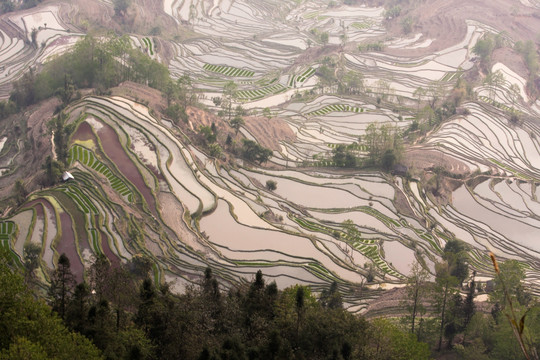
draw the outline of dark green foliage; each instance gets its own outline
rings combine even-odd
[[[130,274],[122,264],[111,265],[106,258],[98,257],[89,273],[90,285],[81,283],[71,292],[65,308],[65,321],[68,326],[89,338],[107,359],[348,359],[428,359],[428,345],[417,342],[415,335],[404,332],[386,319],[370,322],[343,309],[337,283],[333,283],[317,300],[308,287],[296,285],[279,292],[275,282],[268,283],[259,269],[251,282],[223,293],[213,271],[208,267],[198,286],[188,286],[183,294],[176,296],[171,294],[166,285],[156,286],[148,277],[137,286],[133,279],[149,273],[146,260],[137,274]],[[99,358],[99,351],[82,335],[69,333],[42,303],[36,302],[23,286],[21,278],[4,261],[0,263],[0,336],[0,359],[50,359]],[[506,328],[487,334],[477,317],[473,316],[468,326],[468,336],[475,342],[483,332],[482,342],[487,350],[501,355],[505,348],[494,344],[493,340],[505,342],[501,337],[508,335]],[[69,268],[69,259],[62,255],[57,273]],[[453,310],[448,310],[451,314],[445,316],[447,324],[453,324]],[[538,312],[528,314],[533,322],[538,320]],[[138,296],[132,293],[139,286]],[[446,325],[447,336],[452,328]],[[459,301],[450,297],[449,303]],[[136,266],[132,264],[129,269],[134,270]]]
[[[354,146],[348,146],[344,144],[338,144],[333,150],[333,156],[332,158],[334,162],[335,166],[351,168],[357,166],[357,159],[352,149]]]
[[[100,352],[88,339],[79,334],[70,332],[62,323],[60,319],[41,301],[37,300],[24,285],[22,277],[18,275],[15,266],[11,261],[10,256],[3,247],[0,251],[0,334],[0,359],[57,359],[61,360],[82,359],[101,359]]]
[[[393,127],[389,125],[383,125],[379,126],[373,122],[366,129],[366,133],[362,142],[368,147],[368,158],[371,164],[382,167],[386,170],[390,170],[396,162],[400,160],[403,150],[401,133],[397,127]]]
[[[128,0],[113,0],[115,15],[120,16],[124,16],[130,4],[130,1]]]
[[[13,189],[13,193],[16,201],[19,206],[25,201],[28,194],[28,193],[24,185],[24,181],[20,179],[16,181]]]
[[[468,271],[467,256],[466,251],[467,249],[464,243],[458,240],[450,239],[445,246],[443,258],[447,261],[450,267],[450,275],[456,277],[461,284],[467,277],[469,273]]]
[[[319,300],[321,304],[324,308],[335,309],[342,308],[343,304],[341,295],[339,291],[337,282],[334,281],[331,285],[327,291],[326,289],[322,291],[321,296]]]
[[[63,165],[59,162],[51,158],[51,156],[47,156],[43,168],[45,171],[45,178],[43,182],[47,186],[55,184],[60,181],[63,171]]]
[[[65,254],[61,254],[58,260],[57,268],[53,273],[51,277],[51,284],[49,290],[49,295],[52,309],[58,313],[64,321],[65,318],[67,306],[73,292],[75,284],[75,279],[70,267],[70,260]]]
[[[254,141],[247,139],[243,139],[242,142],[243,142],[242,155],[245,159],[252,162],[256,162],[260,164],[264,163],[268,161],[272,155],[272,150],[263,147]]]
[[[41,254],[41,246],[37,244],[33,243],[29,243],[24,246],[24,270],[25,280],[26,284],[30,284],[31,282],[35,280],[35,275],[34,271],[39,267],[39,265]]]
[[[65,104],[73,98],[75,89],[93,87],[103,91],[120,83],[127,80],[137,82],[160,90],[164,90],[169,81],[169,71],[165,66],[151,59],[139,50],[131,48],[128,36],[120,37],[112,36],[97,38],[88,35],[76,44],[73,50],[48,62],[37,76],[31,68],[20,80],[15,82],[10,98],[18,107],[24,107],[57,94]]]
[[[236,133],[237,135],[240,129],[245,123],[244,119],[239,115],[236,115],[230,122],[231,127],[236,130]]]
[[[277,189],[277,182],[274,180],[267,180],[266,184],[266,188],[271,191],[273,191]]]
[[[199,130],[200,134],[201,134],[206,145],[210,144],[215,143],[217,139],[217,135],[213,132],[211,127],[207,126],[201,126]]]
[[[401,13],[401,8],[399,5],[395,5],[388,9],[384,12],[384,16],[388,21],[388,19],[392,19],[400,15]]]

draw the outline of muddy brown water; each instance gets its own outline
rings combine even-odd
[[[71,270],[74,275],[77,282],[78,283],[82,282],[83,279],[84,269],[76,248],[74,234],[72,226],[72,222],[71,218],[67,213],[63,212],[60,216],[62,232],[62,236],[56,247],[58,254],[64,253],[70,260]]]
[[[118,136],[114,130],[109,125],[102,123],[103,127],[97,133],[104,151],[108,157],[112,160],[120,171],[131,183],[135,185],[146,201],[152,213],[155,217],[158,217],[155,200],[150,190],[144,181],[142,176],[137,168],[129,157],[120,143]]]

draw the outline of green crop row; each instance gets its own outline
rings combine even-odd
[[[488,160],[500,167],[510,172],[515,176],[521,178],[525,180],[529,180],[533,179],[531,177],[527,175],[517,171],[511,168],[499,161],[492,158],[488,159]]]
[[[352,143],[354,144],[347,144],[347,149],[355,151],[367,152],[368,150],[368,146],[364,144]],[[328,147],[333,149],[340,145],[344,145],[343,144],[337,143],[328,143],[327,145]]]
[[[80,188],[76,186],[69,185],[64,187],[58,188],[74,200],[82,211],[86,214],[92,213],[93,214],[98,214],[98,211],[94,204],[91,202],[87,195],[82,192]]]
[[[144,37],[143,40],[144,44],[145,43],[149,50],[151,55],[155,55],[154,54],[152,47],[152,42],[148,37]]]
[[[363,108],[356,107],[348,105],[336,104],[332,104],[334,105],[328,105],[318,110],[308,113],[308,115],[317,116],[321,116],[326,115],[332,112],[356,112],[354,113],[364,112]]]
[[[254,100],[262,98],[268,95],[278,94],[284,92],[288,88],[279,83],[259,89],[253,90],[241,90],[236,92],[237,98],[245,100]]]
[[[14,222],[10,221],[3,221],[1,222],[0,223],[0,240],[10,240],[11,237],[15,231],[16,227]]]
[[[133,201],[133,196],[132,192],[126,184],[109,169],[107,165],[103,164],[100,160],[97,159],[93,152],[79,145],[75,145],[70,150],[68,159],[70,166],[74,161],[78,161],[84,165],[91,168],[99,173],[103,174],[108,180],[113,189],[121,195],[127,197],[128,201]]]
[[[363,206],[359,208],[359,211],[361,211],[375,217],[376,218],[382,222],[388,227],[392,225],[396,227],[401,227],[401,224],[393,219],[389,217],[370,207],[364,206]]]
[[[355,22],[352,24],[351,25],[352,27],[357,29],[362,30],[370,28],[371,24],[370,22],[365,21],[363,22]]]
[[[254,77],[254,71],[227,66],[220,65],[204,64],[203,69],[213,72],[228,76],[235,77]]]

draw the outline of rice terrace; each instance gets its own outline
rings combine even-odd
[[[508,1],[402,1],[399,14],[391,1],[255,0],[72,1],[46,0],[33,7],[4,11],[0,18],[0,98],[4,100],[0,128],[0,242],[21,265],[29,243],[39,246],[38,278],[46,284],[62,253],[69,257],[73,273],[80,282],[97,256],[104,255],[113,263],[123,263],[143,256],[151,261],[154,281],[169,283],[173,291],[180,294],[187,285],[196,284],[209,265],[224,288],[250,281],[259,269],[281,289],[300,283],[320,292],[336,281],[345,307],[352,313],[377,313],[376,302],[392,289],[404,287],[415,261],[433,276],[448,241],[459,240],[467,248],[467,261],[478,282],[486,284],[495,276],[490,251],[500,260],[517,260],[525,273],[525,285],[534,296],[540,295],[540,205],[537,192],[540,182],[540,87],[538,64],[540,4],[537,0]],[[81,63],[68,68],[60,62],[71,54]],[[72,175],[72,180],[61,181],[63,170]],[[90,60],[98,69],[90,74]],[[50,97],[39,95],[50,87]]]

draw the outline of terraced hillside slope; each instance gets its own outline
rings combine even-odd
[[[87,32],[107,27],[128,33],[130,46],[167,65],[174,80],[189,76],[197,102],[185,107],[187,120],[174,122],[167,113],[166,96],[142,85],[127,82],[109,92],[85,91],[65,108],[66,124],[73,126],[68,149],[68,169],[75,179],[52,187],[40,187],[40,169],[47,156],[55,153],[47,123],[59,103],[55,98],[28,108],[0,124],[0,196],[9,199],[19,178],[31,193],[19,204],[3,202],[0,230],[1,243],[23,262],[25,244],[34,243],[41,247],[40,277],[46,280],[60,253],[68,254],[75,274],[82,279],[89,264],[99,253],[118,263],[142,256],[152,259],[156,279],[168,282],[178,291],[195,280],[209,264],[226,285],[246,281],[259,269],[281,287],[301,282],[319,289],[336,280],[350,311],[362,311],[385,288],[403,285],[412,263],[418,261],[433,273],[447,241],[458,238],[469,246],[468,261],[483,281],[493,277],[489,250],[502,259],[520,260],[533,293],[540,293],[540,206],[536,193],[540,178],[540,133],[537,71],[527,62],[525,41],[536,39],[540,11],[535,1],[437,2],[403,6],[399,15],[392,16],[381,4],[343,2],[276,0],[166,0],[156,3],[134,0],[126,11],[115,13],[113,4],[106,1],[47,1],[34,8],[0,16],[0,97],[7,98],[13,84],[30,66],[38,70],[44,63],[68,49]],[[345,148],[358,164],[368,164],[375,141],[369,134],[383,126],[406,139],[400,160],[407,172],[343,166],[336,154]],[[267,162],[241,160],[242,138],[273,150]],[[236,130],[227,114],[226,100],[245,109],[244,121]],[[491,39],[499,47],[486,59],[479,57],[477,44]],[[213,127],[219,149],[203,139],[203,129]]]

